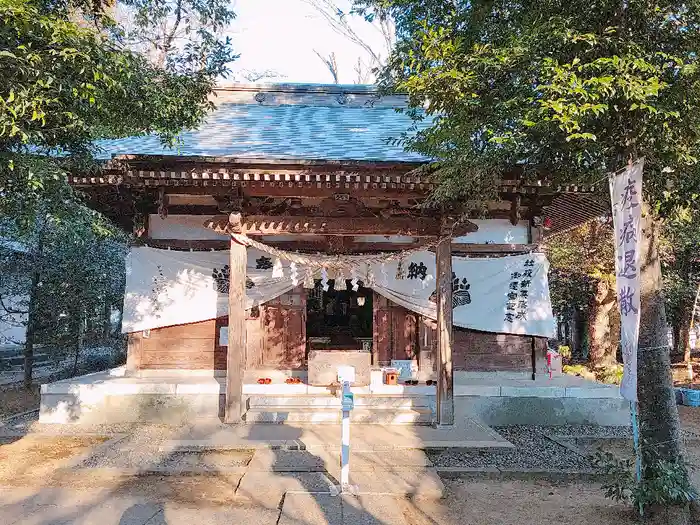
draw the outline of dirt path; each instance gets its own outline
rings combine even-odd
[[[41,490],[53,487],[79,492],[87,490],[107,489],[112,497],[135,498],[197,508],[229,506],[240,502],[237,491],[243,473],[216,471],[205,473],[183,473],[132,475],[106,468],[74,468],[89,451],[97,452],[107,438],[102,436],[51,436],[36,434],[28,436],[0,438],[0,486]],[[634,523],[628,508],[605,499],[600,486],[594,483],[555,483],[542,481],[462,480],[445,480],[446,498],[438,501],[391,498],[390,505],[401,509],[401,521],[380,521],[387,524],[416,525],[494,525],[555,524],[582,525],[591,523],[625,525]],[[274,507],[278,502],[268,502]]]
[[[637,523],[630,509],[624,505],[618,504],[604,498],[599,484],[586,482],[564,483],[533,480],[515,481],[491,480],[445,480],[447,494],[445,499],[437,502],[423,501],[410,502],[408,515],[413,519],[409,523],[416,525],[438,524],[501,525],[552,525],[557,524],[580,525],[600,524],[630,525]]]

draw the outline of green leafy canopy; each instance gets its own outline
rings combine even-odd
[[[404,140],[408,148],[430,155],[453,169],[447,178],[477,179],[497,168],[518,164],[556,182],[594,181],[624,165],[630,156],[646,156],[648,191],[659,196],[668,183],[694,174],[699,140],[700,96],[697,51],[700,47],[700,1],[679,2],[548,0],[528,1],[377,0],[357,2],[359,10],[386,9],[397,19],[398,43],[382,78],[385,88],[408,92],[412,106],[436,118],[432,127]]]
[[[86,169],[84,162],[95,152],[95,139],[156,133],[166,142],[174,143],[180,130],[196,127],[213,106],[209,96],[217,78],[227,72],[227,64],[233,57],[228,48],[219,48],[211,60],[201,60],[198,68],[178,66],[178,59],[173,60],[172,67],[155,67],[143,56],[124,48],[119,38],[120,30],[106,17],[82,17],[75,5],[47,4],[33,0],[1,0],[0,5],[0,69],[4,75],[0,87],[0,194],[3,198],[0,213],[26,212],[40,198],[65,192],[64,169]],[[57,154],[63,159],[52,164],[48,158],[31,160],[33,156],[46,153]],[[183,55],[180,64],[189,58]]]

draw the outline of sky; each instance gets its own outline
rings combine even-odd
[[[357,75],[353,69],[359,58],[366,59],[367,53],[359,46],[336,32],[316,9],[304,0],[231,0],[237,17],[228,32],[235,52],[241,55],[231,66],[232,74],[228,81],[245,81],[241,75],[247,71],[259,71],[272,70],[278,73],[279,77],[263,80],[269,82],[333,83],[333,79],[325,64],[315,55],[314,50],[325,56],[332,52],[336,54],[340,83],[354,83]],[[360,17],[354,16],[352,20],[352,28],[374,49],[384,51],[385,47],[382,35],[377,29]],[[336,0],[336,4],[345,11],[349,11],[351,0]]]

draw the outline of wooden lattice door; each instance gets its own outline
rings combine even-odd
[[[373,328],[373,359],[375,366],[384,366],[390,364],[392,359],[403,360],[418,360],[418,349],[419,315],[406,309],[375,293],[373,300],[374,309]]]
[[[306,353],[306,309],[305,290],[300,287],[264,304],[261,310],[263,333],[262,366],[296,368],[304,365]]]

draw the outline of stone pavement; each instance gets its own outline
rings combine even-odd
[[[79,491],[68,489],[27,489],[3,488],[0,492],[0,522],[4,525],[191,525],[196,522],[205,525],[228,525],[240,523],[292,525],[357,525],[361,524],[410,525],[435,522],[422,520],[415,516],[416,509],[409,500],[388,495],[333,496],[326,493],[287,493],[281,506],[275,505],[261,497],[254,501],[243,500],[227,505],[188,505],[166,500],[156,501],[144,499],[137,496],[117,496],[105,490]]]
[[[332,424],[317,425],[300,423],[239,425],[227,426],[212,424],[203,421],[191,427],[188,433],[180,435],[177,439],[164,444],[165,449],[182,448],[303,448],[309,450],[313,449],[338,448],[340,438],[340,425]],[[351,447],[357,451],[377,451],[431,448],[510,448],[514,446],[487,426],[466,417],[453,427],[442,429],[426,426],[398,425],[351,425]]]

